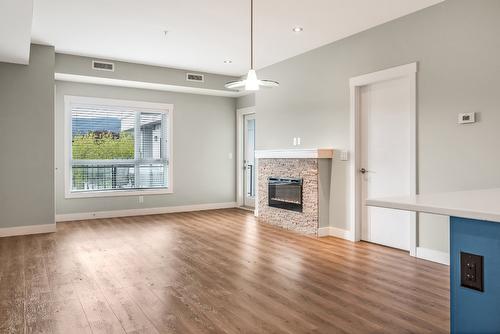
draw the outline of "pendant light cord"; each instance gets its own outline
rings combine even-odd
[[[253,15],[254,17],[253,8],[253,0],[249,0],[251,1],[251,18],[250,22],[251,34],[251,69],[254,69],[254,60],[253,39]]]

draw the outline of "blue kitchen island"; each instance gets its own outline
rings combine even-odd
[[[368,199],[365,205],[372,206],[450,216],[450,317],[451,333],[500,333],[500,189],[479,190],[420,195],[406,197],[375,199]]]

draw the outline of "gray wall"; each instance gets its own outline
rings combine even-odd
[[[254,106],[256,105],[255,98],[255,94],[252,93],[252,94],[245,95],[237,98],[236,107],[238,109],[240,109]]]
[[[103,61],[112,62],[115,64],[115,72],[94,70],[92,68],[92,60],[103,60],[102,59],[85,57],[62,54],[56,54],[56,61],[55,72],[60,73],[109,78],[144,82],[160,84],[165,84],[210,89],[223,90],[226,82],[239,79],[236,77],[228,76],[192,71],[176,69],[116,61],[105,60]],[[200,73],[204,74],[204,82],[194,82],[186,80],[186,73]]]
[[[419,63],[418,84],[418,164],[420,193],[426,193],[500,186],[500,156],[497,152],[500,141],[500,67],[497,62],[500,57],[500,0],[451,0],[287,60],[259,71],[259,76],[279,80],[281,87],[271,90],[262,90],[257,93],[257,149],[293,148],[292,137],[302,137],[302,147],[332,147],[336,149],[349,149],[349,78],[362,74],[416,61]],[[332,169],[332,184],[333,190],[331,226],[347,228],[347,209],[346,196],[349,192],[346,182],[348,163],[335,160]],[[444,251],[448,250],[448,227],[446,218],[422,214],[419,226],[419,246]],[[473,111],[479,112],[479,122],[473,125],[457,126],[457,113]]]
[[[229,98],[126,88],[73,83],[56,81],[56,213],[60,214],[174,206],[211,203],[235,202],[235,144],[236,140],[235,127],[235,98]],[[168,103],[174,104],[173,125],[173,157],[172,161],[174,186],[174,194],[144,196],[144,203],[139,204],[137,196],[68,199],[64,198],[64,95],[73,95]],[[229,159],[229,152],[234,158]]]
[[[31,225],[54,224],[54,60],[54,47],[31,45],[30,65],[21,65],[0,63],[0,154],[1,158],[0,171],[0,228]]]

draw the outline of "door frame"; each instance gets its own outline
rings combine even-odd
[[[410,165],[411,185],[410,194],[418,194],[417,176],[417,99],[416,84],[418,67],[416,62],[399,66],[351,78],[349,82],[350,88],[350,103],[351,149],[353,160],[350,165],[350,179],[349,186],[351,194],[349,213],[350,236],[349,239],[356,242],[361,240],[362,201],[361,186],[361,174],[359,173],[361,157],[360,95],[361,87],[372,84],[398,78],[408,77],[409,81],[408,90],[410,94],[410,144],[411,148]],[[410,223],[410,246],[409,252],[411,256],[416,256],[417,234],[417,214],[413,212]]]
[[[237,117],[236,118],[237,139],[236,162],[237,174],[236,172],[237,180],[237,195],[236,202],[239,207],[243,206],[244,202],[244,193],[243,195],[244,187],[243,159],[244,149],[244,137],[243,139],[244,131],[244,119],[245,115],[256,114],[256,110],[255,105],[251,107],[242,108],[236,110]]]

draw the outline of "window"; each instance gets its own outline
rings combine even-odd
[[[136,195],[154,193],[172,193],[171,141],[171,123],[173,106],[168,104],[65,96],[67,123],[67,144],[66,197],[82,197],[128,195]]]

